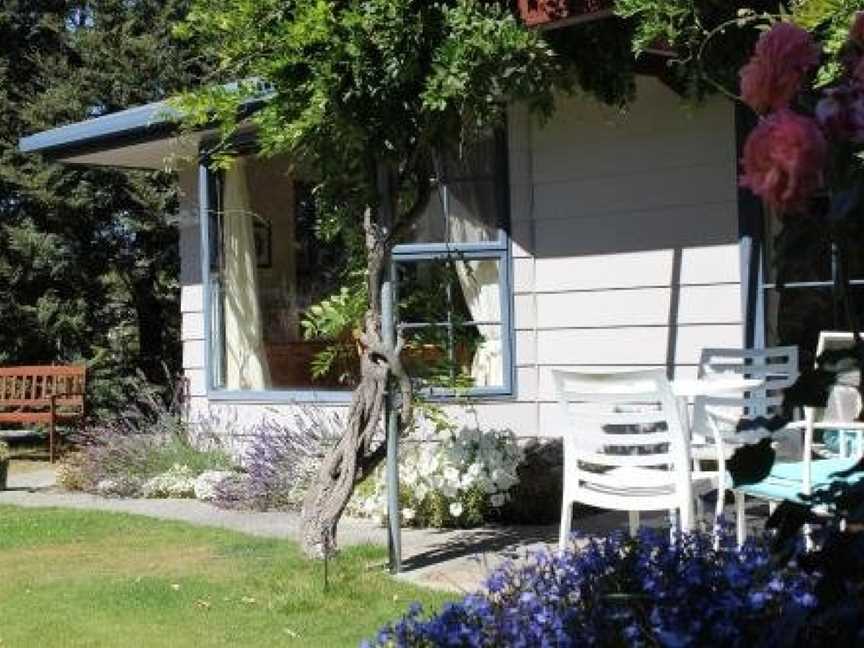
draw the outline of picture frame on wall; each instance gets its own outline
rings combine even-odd
[[[272,229],[269,221],[263,220],[256,220],[254,224],[253,231],[256,259],[256,266],[260,269],[268,269],[272,267]]]

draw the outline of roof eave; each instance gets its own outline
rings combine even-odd
[[[167,138],[179,134],[182,112],[171,106],[168,101],[160,101],[37,133],[20,139],[19,150],[24,153],[38,153],[52,160],[62,160],[101,151]],[[266,93],[243,102],[238,119],[246,119],[263,106],[273,94]]]

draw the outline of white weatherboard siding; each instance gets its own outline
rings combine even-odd
[[[516,109],[511,120],[511,183],[517,397],[515,402],[479,406],[479,416],[491,425],[508,425],[522,434],[554,435],[561,425],[550,371],[554,368],[597,371],[665,366],[677,376],[693,376],[703,346],[741,346],[742,320],[739,262],[734,112],[732,105],[722,99],[686,113],[675,94],[655,79],[640,78],[637,101],[624,114],[579,98],[561,98],[553,120],[542,127]]]
[[[734,118],[732,105],[720,98],[699,109],[684,111],[677,96],[654,78],[639,79],[638,98],[625,114],[581,98],[561,98],[555,116],[542,127],[517,106],[510,118],[509,148],[515,369],[515,397],[478,403],[472,408],[450,407],[451,414],[467,423],[492,428],[510,428],[522,436],[554,435],[561,425],[549,370],[558,366],[593,371],[666,366],[677,376],[694,376],[699,353],[703,346],[741,346],[742,336]],[[198,218],[182,231],[184,365],[192,383],[194,413],[210,412],[237,435],[264,418],[291,421],[292,407],[274,403],[207,403],[204,388],[204,344]],[[187,184],[197,209],[196,175],[189,173]]]
[[[183,361],[184,373],[188,381],[193,407],[206,407],[206,391],[204,363],[205,348],[204,297],[201,276],[200,221],[198,194],[198,170],[196,165],[188,164],[179,170],[180,208],[181,292],[181,338],[183,346]]]

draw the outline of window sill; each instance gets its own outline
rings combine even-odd
[[[256,391],[227,391],[209,389],[207,395],[207,399],[212,402],[221,402],[237,404],[292,404],[296,403],[339,404],[345,404],[350,403],[353,391],[349,390],[288,390]]]
[[[222,391],[210,389],[207,394],[207,399],[211,402],[237,404],[283,404],[287,405],[294,404],[312,403],[326,405],[345,405],[350,404],[354,391],[320,390],[248,391]],[[513,390],[503,388],[483,388],[462,393],[446,392],[440,391],[436,393],[422,392],[418,394],[430,401],[439,403],[456,402],[460,399],[494,401],[511,400],[514,396]]]

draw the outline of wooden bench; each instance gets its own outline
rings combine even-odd
[[[51,463],[55,462],[58,446],[56,424],[83,420],[85,408],[86,366],[20,366],[16,367],[0,367],[0,423],[37,424],[47,424],[49,429],[48,443]]]

